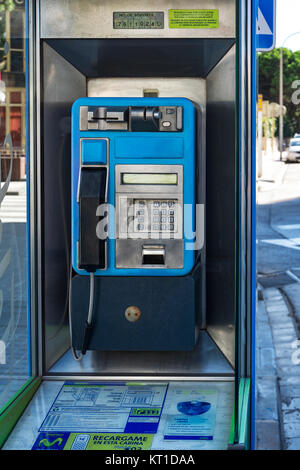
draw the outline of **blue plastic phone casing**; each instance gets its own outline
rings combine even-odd
[[[110,213],[109,220],[109,230],[110,236],[107,240],[107,269],[98,269],[94,274],[101,276],[183,276],[192,270],[195,260],[195,250],[186,249],[186,243],[190,244],[193,240],[185,238],[195,231],[195,148],[196,111],[192,102],[184,98],[80,98],[73,104],[72,111],[72,266],[77,273],[83,275],[90,275],[86,270],[78,269],[77,256],[77,245],[79,237],[79,205],[77,201],[78,183],[80,168],[80,139],[104,138],[109,139],[109,164],[107,202],[115,207],[115,165],[122,164],[183,165],[183,203],[191,205],[192,210],[184,211],[183,223],[184,249],[184,267],[179,269],[157,268],[115,268],[115,261],[114,216]],[[178,132],[140,132],[118,131],[102,131],[96,130],[80,131],[79,124],[80,106],[183,106],[183,130]],[[89,148],[84,152],[89,163]],[[101,151],[102,159],[105,152]]]

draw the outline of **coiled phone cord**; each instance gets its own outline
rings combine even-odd
[[[86,352],[89,342],[92,330],[92,325],[94,306],[94,289],[95,291],[94,282],[94,273],[90,271],[90,286],[89,307],[88,314],[86,322],[85,327],[83,338],[82,348],[80,354],[78,355],[76,350],[72,345],[72,292],[71,288],[72,280],[72,276],[70,273],[69,299],[69,323],[70,331],[71,347],[73,356],[76,361],[80,361]],[[72,273],[72,268],[71,271]]]

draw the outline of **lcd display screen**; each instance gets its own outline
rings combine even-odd
[[[177,173],[122,173],[121,177],[122,181],[122,184],[145,185],[177,185],[178,176]]]

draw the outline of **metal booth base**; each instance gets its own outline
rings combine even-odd
[[[88,351],[80,362],[75,361],[70,350],[65,353],[54,365],[48,372],[49,376],[54,378],[61,376],[68,379],[73,376],[84,379],[88,376],[97,376],[97,381],[103,377],[117,378],[122,377],[136,377],[140,380],[141,376],[155,378],[161,377],[163,381],[167,377],[198,377],[209,376],[234,377],[234,371],[225,357],[206,331],[200,330],[196,346],[193,351],[183,352],[149,352],[133,351],[129,352],[123,351],[108,352],[96,351]]]

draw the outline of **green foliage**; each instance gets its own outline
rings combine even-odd
[[[5,17],[5,10],[4,12],[0,10],[0,70],[5,67],[5,59],[4,52],[3,50],[6,39]]]
[[[11,11],[15,8],[15,4],[14,0],[0,0],[0,70],[1,70],[5,69],[6,65],[6,57],[3,49],[6,41],[7,40],[6,35],[6,11]]]
[[[287,113],[284,119],[284,137],[291,137],[295,133],[300,131],[300,106],[293,103],[292,100],[292,94],[296,91],[292,87],[293,82],[300,79],[300,50],[293,53],[290,49],[283,48],[283,103],[287,109]],[[280,49],[277,48],[269,52],[259,54],[259,93],[263,93],[263,99],[271,102],[275,102],[279,103],[279,77],[280,55]]]
[[[264,117],[262,121],[263,123],[263,136],[266,137],[271,138],[274,131],[275,135],[276,133],[277,127],[276,124],[276,118],[268,118]]]
[[[5,11],[5,10],[12,11],[15,7],[15,5],[14,0],[1,0],[0,3],[0,12]]]

